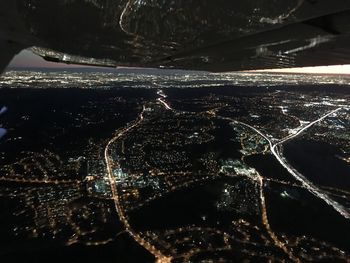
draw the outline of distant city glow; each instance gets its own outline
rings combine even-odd
[[[88,67],[86,66],[76,65],[60,63],[49,62],[31,52],[30,50],[24,50],[15,56],[9,65],[9,67],[17,67],[24,68],[28,67],[39,68],[55,68]],[[336,65],[334,66],[329,66],[307,67],[297,68],[275,69],[257,70],[254,72],[268,72],[291,73],[302,73],[325,74],[350,74],[350,65]]]

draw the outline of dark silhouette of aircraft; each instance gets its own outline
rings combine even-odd
[[[153,0],[0,0],[0,70],[4,69],[13,56],[22,49],[31,47],[34,52],[49,61],[110,67],[127,66],[187,69],[215,71],[230,71],[342,64],[350,63],[350,1],[340,0],[246,0],[242,1],[212,0],[179,0],[173,1]]]

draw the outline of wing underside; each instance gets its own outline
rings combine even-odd
[[[54,1],[39,0],[3,0],[0,10],[10,10],[1,15],[0,36],[0,44],[5,51],[0,57],[3,65],[21,48],[31,47],[35,53],[50,61],[112,67],[122,66],[155,67],[215,71],[230,71],[342,64],[350,63],[350,2],[342,0],[282,0],[278,1],[270,0],[263,1],[255,0],[236,1],[216,0],[180,0],[174,1],[152,0],[61,0]]]

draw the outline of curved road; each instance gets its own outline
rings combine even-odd
[[[307,125],[298,130],[296,133],[289,135],[284,138],[276,143],[272,143],[272,141],[264,134],[261,131],[250,125],[242,122],[231,119],[233,122],[238,123],[249,128],[253,130],[267,140],[269,144],[271,152],[282,166],[296,179],[301,182],[304,187],[313,194],[324,201],[329,205],[334,208],[337,212],[347,219],[350,219],[350,214],[348,210],[340,204],[332,199],[326,194],[306,178],[293,167],[289,164],[287,160],[283,157],[278,148],[278,146],[298,136],[306,130],[310,128],[314,125],[320,122],[329,116],[336,113],[343,108],[340,107],[334,110],[333,110],[322,116],[316,120],[311,122]]]

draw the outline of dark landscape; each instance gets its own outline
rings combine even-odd
[[[0,77],[0,108],[7,107],[0,116],[0,126],[8,132],[0,139],[0,247],[1,262],[46,262],[52,260],[99,262],[237,262],[245,260],[249,262],[349,262],[350,255],[350,87],[347,80],[334,75],[319,76],[316,84],[314,75],[272,74],[261,75],[252,73],[220,74],[175,71],[170,74],[149,71],[141,74],[126,70],[118,72],[90,72],[20,71],[12,70]]]

